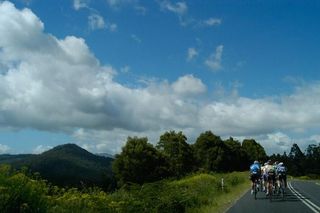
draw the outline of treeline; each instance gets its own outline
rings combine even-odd
[[[148,142],[148,138],[128,137],[126,145],[122,148],[122,152],[117,155],[113,163],[113,172],[119,186],[129,183],[136,183],[141,184],[156,181],[165,178],[177,178],[182,177],[190,173],[199,171],[208,172],[220,172],[243,171],[248,170],[250,164],[255,160],[265,162],[269,159],[280,162],[284,162],[288,169],[288,173],[295,176],[309,174],[320,175],[320,145],[309,145],[305,153],[302,152],[297,144],[294,143],[289,154],[267,156],[263,147],[253,139],[246,139],[240,142],[231,137],[225,140],[209,131],[200,134],[200,135],[193,144],[189,144],[185,135],[181,132],[170,131],[163,134],[155,146]]]
[[[320,142],[318,145],[314,144],[310,144],[303,153],[297,144],[293,144],[289,153],[284,152],[283,155],[278,154],[274,154],[270,156],[270,160],[271,159],[275,161],[282,161],[287,166],[289,174],[293,175],[294,176],[308,176],[311,178],[320,178]]]
[[[190,173],[199,171],[208,172],[219,172],[242,171],[247,170],[250,163],[257,159],[264,162],[268,157],[263,147],[253,139],[245,139],[242,143],[232,138],[225,140],[209,131],[202,133],[196,140],[194,144],[189,144],[185,135],[181,132],[170,131],[161,135],[158,143],[154,146],[148,142],[148,138],[128,137],[126,145],[122,148],[122,152],[117,155],[113,163],[113,171],[119,186],[129,183],[135,183],[142,184],[147,182],[151,182],[172,177],[177,178],[182,177]]]

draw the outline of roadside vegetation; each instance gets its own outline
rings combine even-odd
[[[170,131],[163,134],[156,145],[149,143],[147,138],[128,137],[126,144],[112,162],[111,184],[102,189],[94,186],[94,184],[86,185],[78,182],[74,184],[56,186],[46,180],[41,179],[41,173],[34,173],[22,167],[18,170],[13,169],[7,165],[1,165],[0,170],[0,210],[6,212],[118,212],[222,212],[238,198],[245,190],[249,189],[248,167],[255,159],[264,162],[270,158],[275,161],[283,161],[288,168],[289,174],[294,176],[319,177],[320,171],[320,145],[309,145],[305,153],[302,152],[297,144],[293,144],[289,154],[267,156],[263,147],[253,139],[246,139],[241,142],[231,138],[224,140],[210,131],[202,132],[193,144],[189,144],[185,135],[181,132]],[[88,153],[84,154],[81,150],[69,145],[67,154],[62,156],[79,156],[75,153],[81,153],[82,160],[87,163],[86,158],[95,159],[93,155]],[[61,150],[65,152],[65,147],[56,148],[53,156],[61,156]],[[73,177],[77,177],[77,170],[69,169]],[[47,155],[42,155],[42,161],[46,162],[44,157]],[[79,183],[83,187],[75,188]],[[59,170],[54,173],[59,175]]]
[[[234,192],[238,191],[239,186],[244,184],[248,187],[247,172],[238,172],[223,174],[209,174],[203,173],[190,175],[178,180],[173,180],[167,179],[151,183],[146,183],[141,185],[135,184],[128,184],[113,193],[107,193],[98,188],[90,188],[79,190],[75,188],[62,188],[51,185],[35,176],[31,177],[22,172],[12,171],[9,166],[0,166],[0,207],[3,212],[122,212],[198,212],[203,208],[207,207],[213,209],[218,209],[228,204],[228,198],[226,201],[226,196]],[[224,181],[224,186],[222,189],[221,182],[222,177]]]

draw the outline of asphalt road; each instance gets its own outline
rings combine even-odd
[[[263,192],[258,192],[257,196],[257,200],[255,200],[253,195],[251,195],[249,191],[230,208],[226,213],[246,213],[250,212],[261,213],[277,213],[275,212],[284,213],[288,212],[293,213],[320,213],[320,181],[288,181],[288,187],[290,187],[286,189],[286,195],[284,199],[280,196],[273,197],[272,202],[267,198]]]

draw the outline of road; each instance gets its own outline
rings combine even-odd
[[[288,181],[288,189],[286,189],[286,196],[284,200],[280,197],[275,197],[271,201],[267,198],[263,192],[258,192],[256,201],[253,196],[249,191],[230,208],[226,213],[244,213],[253,212],[262,213],[266,212],[271,213],[277,213],[275,212],[283,213],[287,212],[294,213],[320,213],[320,181]]]

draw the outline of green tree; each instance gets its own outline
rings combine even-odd
[[[230,151],[230,154],[227,156],[228,160],[227,159],[228,163],[229,167],[228,167],[230,171],[243,171],[248,169],[249,160],[247,154],[242,147],[240,142],[236,140],[235,140],[231,137],[225,141],[225,143]]]
[[[155,149],[153,145],[148,143],[148,138],[128,137],[126,145],[122,148],[122,152],[116,156],[112,166],[113,171],[118,182],[118,185],[122,185],[129,182],[141,184],[146,182],[150,182],[158,180],[162,178],[166,174],[163,172],[164,164],[164,160],[159,152]]]
[[[242,147],[243,149],[247,154],[249,161],[249,163],[253,162],[255,160],[261,161],[265,161],[267,158],[266,152],[265,151],[263,147],[253,139],[245,139],[242,143]]]
[[[199,166],[203,169],[209,171],[227,171],[229,170],[228,163],[228,157],[231,153],[226,144],[222,141],[220,137],[215,135],[210,131],[206,131],[206,132],[200,134],[195,143],[193,146],[196,160],[197,160]]]
[[[190,145],[186,142],[187,138],[181,131],[177,133],[175,131],[166,132],[160,136],[160,139],[156,147],[162,153],[166,160],[168,166],[167,170],[169,174],[178,177],[180,177],[192,171],[194,167],[193,153]]]
[[[294,143],[291,148],[289,155],[289,164],[288,166],[290,170],[289,170],[292,175],[298,175],[296,176],[304,175],[305,171],[304,172],[304,167],[303,167],[305,159],[305,156],[299,147],[298,144]]]
[[[305,171],[309,174],[315,174],[320,175],[320,163],[319,165],[320,159],[320,142],[318,146],[315,144],[311,144],[307,147],[306,152],[306,156],[305,167],[307,171]]]

